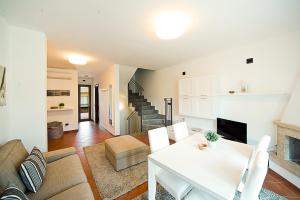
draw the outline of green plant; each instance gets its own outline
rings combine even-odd
[[[64,107],[66,105],[63,103],[59,103],[59,107]]]
[[[214,142],[218,140],[219,138],[219,136],[216,132],[212,131],[208,131],[205,137],[206,137],[207,141],[212,142]]]

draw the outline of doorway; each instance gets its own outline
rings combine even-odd
[[[79,120],[80,122],[85,121],[91,121],[91,85],[79,85],[78,90],[78,97],[79,95],[78,102],[79,107],[78,109],[79,115]]]
[[[95,90],[94,95],[95,93],[95,123],[97,123],[98,125],[99,121],[99,85],[97,85],[99,84],[95,85]]]

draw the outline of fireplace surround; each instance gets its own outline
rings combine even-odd
[[[300,127],[298,126],[288,124],[278,121],[274,122],[277,128],[277,147],[275,151],[274,152],[270,152],[270,159],[277,164],[298,177],[300,177]]]

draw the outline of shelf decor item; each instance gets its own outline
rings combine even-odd
[[[60,103],[59,106],[60,109],[63,109],[65,105],[64,103]]]
[[[247,93],[248,91],[248,84],[244,82],[244,83],[241,84],[241,93]]]
[[[206,138],[208,142],[208,146],[210,147],[214,147],[215,146],[217,141],[218,141],[219,137],[219,136],[216,132],[212,131],[208,131],[206,134],[205,138]]]

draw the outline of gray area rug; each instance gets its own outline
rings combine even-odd
[[[259,195],[259,200],[286,200],[286,198],[275,193],[269,190],[262,188]],[[176,199],[172,196],[165,190],[160,186],[158,184],[156,195],[156,200],[174,200]],[[146,192],[139,196],[133,199],[136,200],[146,200],[148,199],[147,195],[149,194]],[[241,193],[237,192],[234,198],[234,200],[239,200],[240,198],[240,194]]]
[[[89,147],[85,147],[84,150],[86,156],[96,184],[99,193],[102,199],[107,200],[114,199],[128,192],[147,181],[147,161],[123,170],[117,173],[105,157],[105,150],[104,143],[100,143]],[[287,199],[273,192],[263,188],[262,189],[259,196],[259,200],[284,200]],[[156,200],[175,200],[168,192],[158,185],[157,190],[156,196]],[[133,199],[136,200],[147,200],[147,192]],[[234,200],[240,199],[240,193],[237,192],[235,196]]]
[[[115,199],[120,196],[130,191],[136,187],[146,182],[147,180],[147,162],[144,162],[126,169],[119,171],[121,172],[116,172],[105,156],[105,147],[103,142],[99,144],[83,148],[94,178],[98,191],[100,195],[103,200],[108,200]]]

